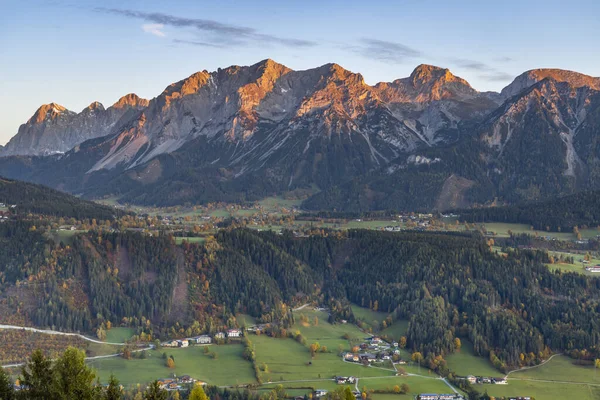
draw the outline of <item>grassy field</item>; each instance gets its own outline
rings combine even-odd
[[[398,341],[400,337],[405,336],[408,329],[408,325],[409,321],[405,320],[395,320],[392,325],[386,328],[380,332],[381,335],[390,337],[397,341]]]
[[[86,231],[77,230],[73,231],[69,230],[57,230],[53,231],[49,231],[48,236],[58,243],[62,241],[63,243],[68,244],[72,244],[73,240],[73,237],[77,234],[85,232]]]
[[[389,393],[375,393],[371,396],[376,400],[396,400],[413,399],[418,393],[451,393],[452,391],[443,381],[434,377],[427,377],[407,376],[403,377],[389,376],[360,377],[358,383],[359,390],[367,390],[392,391],[395,385],[409,384],[410,392],[404,395]],[[287,394],[299,395],[308,394],[310,389],[322,389],[332,391],[342,387],[348,386],[355,391],[355,385],[338,385],[334,382],[330,380],[317,379],[312,381],[293,383],[284,383],[282,386],[286,387]],[[278,384],[274,383],[262,387],[265,391],[273,388]]]
[[[462,346],[460,351],[449,355],[446,358],[448,368],[460,376],[475,375],[497,377],[502,377],[504,374],[495,369],[488,359],[476,356],[474,353],[472,343],[465,339],[462,339]]]
[[[325,313],[306,308],[294,313],[297,322],[291,329],[300,331],[305,338],[308,345],[315,342],[328,348],[329,353],[318,353],[313,360],[307,347],[291,339],[276,339],[263,336],[250,336],[250,340],[254,343],[257,363],[260,367],[264,362],[268,367],[268,372],[263,374],[263,381],[315,380],[319,383],[318,387],[326,389],[329,382],[324,381],[321,385],[319,379],[329,379],[337,375],[364,377],[383,376],[391,376],[395,374],[394,370],[379,369],[341,361],[338,348],[341,346],[344,351],[350,350],[352,343],[359,343],[366,335],[353,324],[329,324]],[[343,338],[347,333],[349,340]],[[307,321],[303,321],[302,316],[305,316]]]
[[[106,342],[117,343],[121,343],[125,342],[131,338],[136,332],[131,328],[123,327],[114,327],[107,331]]]
[[[476,389],[482,392],[485,391],[491,396],[501,397],[518,396],[523,397],[528,396],[536,399],[549,400],[562,400],[566,399],[589,400],[595,400],[600,399],[600,388],[583,384],[576,384],[554,383],[534,381],[522,381],[511,379],[508,385],[476,385]]]
[[[262,372],[263,382],[269,382],[307,380],[328,379],[338,375],[364,377],[369,376],[390,376],[395,375],[393,371],[374,368],[351,363],[343,362],[335,349],[330,353],[319,353],[312,359],[308,348],[290,339],[274,339],[263,335],[250,337],[255,347],[257,365],[261,366],[267,364],[267,372]]]
[[[600,276],[600,274],[596,273],[592,273],[585,270],[585,266],[594,265],[600,264],[600,258],[596,258],[592,257],[589,264],[584,264],[579,260],[583,260],[585,254],[567,252],[549,251],[548,253],[553,256],[554,256],[557,261],[553,264],[547,264],[548,267],[553,270],[555,269],[559,269],[563,271],[574,272],[584,274],[590,276]],[[561,255],[574,258],[574,263],[564,263],[558,262],[558,259]]]
[[[117,354],[121,352],[122,346],[118,346],[106,344],[93,343],[89,342],[86,349],[86,357],[90,357],[106,355]]]
[[[253,317],[249,315],[245,314],[237,314],[236,317],[238,324],[248,326],[257,324],[256,323],[256,319]]]
[[[242,358],[243,345],[237,345],[211,346],[209,350],[214,351],[218,354],[218,359],[213,359],[203,353],[203,347],[201,346],[184,349],[162,349],[158,351],[148,351],[148,359],[136,359],[126,360],[120,357],[109,358],[90,361],[89,364],[98,372],[101,382],[107,382],[111,373],[115,374],[124,385],[150,382],[156,379],[168,377],[172,374],[181,375],[189,375],[194,378],[215,385],[231,385],[255,382],[254,372],[251,364]],[[171,370],[165,366],[165,361],[162,357],[163,351],[174,356],[175,368]]]
[[[539,367],[527,370],[512,372],[509,377],[511,379],[536,379],[554,381],[563,381],[585,383],[591,383],[600,385],[600,371],[598,371],[592,366],[582,366],[574,364],[572,359],[566,356],[556,356],[547,363]]]
[[[202,243],[206,241],[205,237],[175,237],[175,243],[179,245],[180,244],[181,244],[185,241],[191,243]]]
[[[410,397],[420,393],[452,393],[452,389],[448,386],[440,379],[433,377],[407,376],[403,376],[401,377],[379,378],[370,378],[359,379],[358,387],[362,390],[365,388],[368,390],[388,390],[392,391],[395,385],[399,386],[405,383],[409,385],[410,391]]]
[[[378,330],[378,327],[381,323],[388,315],[387,313],[372,310],[368,308],[361,307],[356,305],[352,305],[352,310],[355,318],[361,320],[376,331]]]
[[[591,366],[580,366],[573,364],[573,360],[565,356],[557,356],[542,366],[531,369],[510,373],[508,385],[491,385],[475,386],[480,391],[487,390],[488,394],[498,396],[532,396],[538,399],[556,400],[569,398],[586,399],[600,399],[600,374]]]

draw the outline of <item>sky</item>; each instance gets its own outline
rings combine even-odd
[[[94,101],[99,101],[108,107],[124,95],[132,92],[149,99],[158,95],[168,85],[201,70],[211,71],[233,65],[250,65],[268,57],[293,69],[307,69],[334,62],[351,71],[361,73],[369,84],[407,77],[417,65],[424,63],[448,68],[480,91],[500,90],[525,70],[537,68],[562,68],[600,77],[600,1],[596,0],[453,0],[369,0],[277,0],[181,0],[77,0],[70,1],[0,0],[0,144],[6,143],[42,104],[54,102],[78,112]]]

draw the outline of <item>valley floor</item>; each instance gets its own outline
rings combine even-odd
[[[307,346],[290,339],[273,338],[263,335],[249,335],[256,354],[255,366],[242,357],[243,349],[242,344],[212,345],[209,351],[205,351],[204,346],[191,346],[187,348],[167,348],[146,351],[146,359],[133,358],[129,360],[119,357],[98,358],[87,361],[97,372],[102,382],[106,382],[113,372],[126,387],[170,376],[189,375],[193,378],[206,383],[226,387],[256,385],[259,378],[262,383],[257,390],[267,390],[279,385],[283,385],[289,395],[301,395],[320,389],[332,391],[339,387],[333,380],[333,376],[354,376],[359,379],[351,388],[372,391],[374,400],[409,399],[420,393],[451,393],[456,390],[447,382],[427,369],[408,364],[401,366],[408,375],[396,377],[397,367],[388,362],[377,366],[367,366],[343,361],[338,354],[340,349],[347,351],[353,346],[363,341],[368,335],[354,324],[329,324],[325,312],[306,307],[295,311],[297,323],[292,329],[300,331],[306,339]],[[592,400],[600,398],[600,376],[593,367],[576,365],[567,356],[557,355],[540,367],[510,372],[507,385],[474,385],[478,390],[497,397],[508,396],[530,396],[539,399],[563,399],[569,397]],[[487,360],[474,355],[472,345],[465,340],[460,352],[447,357],[448,366],[459,375],[502,376]],[[385,314],[355,306],[356,316],[373,322],[382,321]],[[407,322],[399,321],[386,329],[382,334],[394,337],[404,334]],[[112,340],[125,340],[132,332],[126,328],[115,328],[108,338]],[[327,348],[327,352],[317,354],[312,359],[307,345],[316,342]],[[407,395],[394,394],[394,388],[406,383],[411,390]],[[164,355],[175,358],[175,368],[167,368]],[[402,351],[402,358],[409,357],[408,352]]]

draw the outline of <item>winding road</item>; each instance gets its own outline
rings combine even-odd
[[[78,337],[85,340],[93,343],[113,345],[122,346],[126,343],[121,343],[105,342],[95,339],[76,333],[63,332],[51,330],[40,329],[31,327],[27,327],[11,325],[6,325],[0,324],[0,329],[21,330],[33,332],[53,335],[72,336]]]
[[[0,329],[15,330],[19,330],[32,332],[52,335],[75,336],[92,343],[113,345],[118,346],[124,346],[126,343],[105,342],[82,335],[77,333],[63,332],[58,331],[41,329],[30,327],[0,324]],[[86,361],[120,356],[122,353],[114,353],[116,354],[103,355],[91,357],[86,357]],[[16,368],[24,365],[25,362],[3,365],[2,368]],[[152,345],[147,347],[134,350],[131,352],[138,352],[153,349]]]

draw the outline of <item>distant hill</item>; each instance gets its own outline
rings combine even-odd
[[[123,211],[89,201],[83,200],[71,195],[40,185],[3,178],[0,178],[0,202],[10,205],[17,205],[13,210],[17,213],[30,213],[54,216],[59,217],[71,217],[79,219],[85,218],[103,220],[112,220],[116,216],[125,214]]]
[[[520,223],[532,225],[535,229],[557,231],[571,231],[575,226],[580,227],[585,226],[592,227],[600,225],[600,191],[589,191],[545,201],[520,205],[474,209],[459,211],[460,219],[470,222],[501,222]]]

